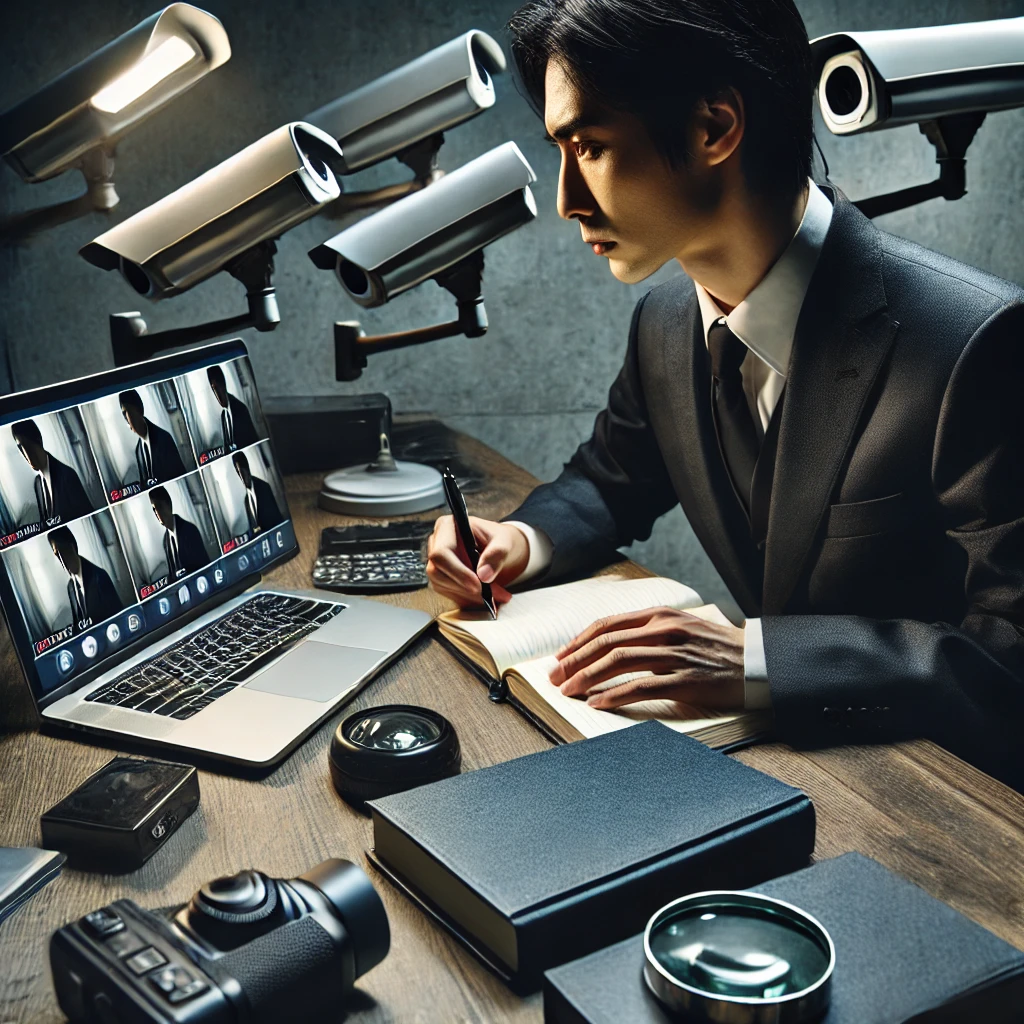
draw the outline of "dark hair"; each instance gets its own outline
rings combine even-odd
[[[593,101],[639,116],[657,149],[673,169],[689,160],[685,129],[696,102],[732,85],[743,97],[746,121],[743,145],[743,170],[751,188],[768,195],[794,195],[804,186],[811,170],[813,72],[807,32],[793,0],[529,0],[510,18],[511,52],[533,110],[543,116],[545,71],[551,58],[561,64],[573,85]]]
[[[76,551],[78,550],[77,541],[69,527],[65,526],[60,526],[50,532],[48,537],[51,547],[65,547],[69,545]]]
[[[234,453],[232,456],[232,460],[236,470],[241,467],[243,467],[251,474],[251,469],[247,458],[244,453],[239,451]]]
[[[26,442],[42,445],[42,438],[41,433],[36,423],[32,419],[27,419],[13,424],[11,428],[13,438],[19,444]]]
[[[124,408],[132,408],[140,414],[144,414],[144,404],[142,399],[137,390],[131,389],[120,393],[119,398],[120,405]]]
[[[222,389],[226,389],[226,381],[224,373],[222,369],[219,365],[214,364],[207,368],[207,373],[208,379],[211,385],[216,385]]]
[[[158,486],[151,489],[149,493],[151,503],[162,500],[173,507],[173,503],[169,494],[165,487],[161,486]]]

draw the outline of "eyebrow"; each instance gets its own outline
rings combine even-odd
[[[589,128],[605,126],[608,122],[608,118],[597,114],[581,114],[557,128],[551,133],[545,132],[544,139],[549,142],[563,141],[570,138],[577,133]]]

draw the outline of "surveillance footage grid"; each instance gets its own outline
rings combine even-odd
[[[153,383],[116,390],[97,399],[53,412],[19,415],[0,425],[0,558],[16,597],[20,616],[25,625],[44,691],[92,665],[171,617],[213,596],[216,590],[294,545],[283,484],[275,462],[248,358],[240,357]],[[259,538],[263,541],[229,567],[223,557]]]

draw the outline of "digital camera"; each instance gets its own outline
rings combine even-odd
[[[50,941],[50,958],[59,1006],[72,1022],[191,1024],[268,1024],[295,1019],[296,1007],[301,1006],[304,1019],[337,1019],[356,979],[378,964],[389,952],[390,934],[384,906],[363,870],[350,862],[331,858],[295,879],[275,880],[256,870],[247,870],[207,883],[182,907],[149,912],[127,899],[116,901],[56,931]]]

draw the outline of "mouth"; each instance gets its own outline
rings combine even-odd
[[[612,241],[600,240],[586,240],[588,244],[596,255],[603,255],[607,253],[615,247],[616,243]]]

